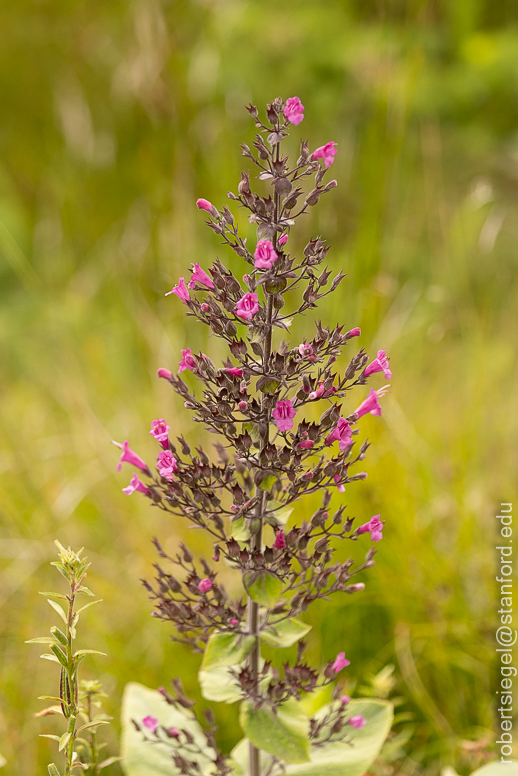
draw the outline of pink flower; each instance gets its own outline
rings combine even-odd
[[[386,521],[380,521],[380,515],[376,515],[371,518],[369,522],[362,525],[358,528],[357,533],[362,534],[368,532],[371,534],[371,540],[377,542],[383,538],[382,534],[383,526]]]
[[[170,428],[166,423],[164,419],[152,421],[150,433],[158,441],[165,444],[167,447],[168,439],[168,432]]]
[[[352,430],[346,418],[340,417],[335,428],[326,438],[326,445],[329,445],[336,441],[339,441],[339,448],[342,453],[352,444]]]
[[[172,377],[172,373],[168,370],[164,368],[160,368],[157,373],[159,378],[169,379],[169,381]]]
[[[305,356],[309,356],[313,354],[313,349],[311,344],[303,343],[301,343],[298,347],[299,354],[303,357]]]
[[[210,306],[206,303],[202,303],[201,307],[201,311],[203,312],[207,312],[210,310]]]
[[[195,263],[197,264],[192,264],[193,269],[193,273],[190,281],[188,286],[191,290],[196,288],[196,282],[204,286],[209,289],[214,289],[214,284],[209,275],[201,268],[199,263]]]
[[[229,624],[233,626],[234,628],[237,624],[238,626],[238,620],[233,618],[229,620]]]
[[[384,395],[386,389],[385,387],[375,392],[371,387],[369,395],[356,410],[354,414],[359,418],[369,413],[375,416],[380,416],[382,413],[382,409],[378,399]]]
[[[321,158],[324,160],[325,166],[327,168],[333,163],[334,157],[337,153],[336,148],[336,142],[332,141],[327,143],[323,146],[316,149],[311,156],[311,160],[315,160]]]
[[[165,296],[169,295],[174,294],[178,296],[181,300],[185,302],[190,301],[190,296],[183,277],[180,277],[177,285],[173,287],[171,291],[166,293]]]
[[[148,488],[141,482],[137,474],[134,474],[131,479],[130,483],[127,487],[122,489],[126,495],[130,495],[135,492],[141,492],[148,496],[150,495]]]
[[[151,733],[155,732],[159,726],[159,723],[157,719],[149,715],[142,719],[142,723],[144,727],[148,729]]]
[[[358,327],[352,329],[345,334],[345,338],[348,339],[362,335],[361,334],[361,329]]]
[[[377,358],[372,361],[364,370],[364,376],[366,377],[370,375],[378,372],[383,371],[386,379],[392,378],[392,373],[389,367],[389,361],[386,357],[386,351],[380,350],[377,354]]]
[[[311,392],[308,397],[309,400],[315,400],[319,398],[323,395],[324,391],[324,384],[325,383],[321,382],[316,390]]]
[[[301,123],[304,118],[304,107],[298,97],[292,97],[287,99],[285,105],[283,113],[286,121],[296,126]]]
[[[198,589],[201,593],[205,593],[209,591],[212,587],[212,583],[210,579],[206,578],[201,581],[198,585]]]
[[[210,201],[202,198],[198,198],[196,202],[198,209],[207,211],[213,216],[217,214],[217,211]]]
[[[342,705],[347,705],[351,700],[350,696],[346,695],[342,695],[340,698],[340,701]]]
[[[298,448],[301,449],[311,449],[314,445],[314,441],[310,440],[303,440],[298,444]]]
[[[350,661],[345,658],[345,652],[340,652],[337,656],[333,664],[332,663],[332,668],[336,674],[343,670],[346,667],[350,665]]]
[[[271,241],[262,239],[258,241],[254,254],[255,261],[254,264],[255,268],[260,269],[270,269],[275,261],[278,257],[273,245]]]
[[[256,314],[259,309],[258,300],[258,295],[255,293],[250,293],[248,292],[240,299],[236,306],[236,315],[245,320],[249,320]]]
[[[249,404],[245,401],[240,401],[238,404],[238,409],[243,412],[247,409],[248,405]]]
[[[172,474],[178,472],[177,460],[169,450],[165,450],[158,453],[157,466],[160,476],[166,479],[172,479]]]
[[[180,735],[180,731],[173,726],[173,727],[168,728],[166,731],[168,736],[174,738],[178,738]]]
[[[223,371],[232,376],[237,376],[235,377],[241,378],[243,374],[243,372],[242,368],[236,367],[230,367],[232,368],[227,368],[223,369]]]
[[[293,419],[296,415],[296,411],[290,399],[286,401],[277,401],[276,405],[272,413],[275,423],[279,431],[288,431],[292,429],[293,425]]]
[[[348,723],[349,724],[356,729],[361,729],[365,726],[366,722],[366,719],[361,714],[356,716],[349,718]]]
[[[337,484],[337,489],[339,493],[341,493],[345,492],[345,488],[344,484]],[[340,483],[341,477],[339,474],[335,474],[333,478],[333,479],[335,483]]]
[[[186,370],[192,370],[196,368],[196,361],[194,357],[191,352],[190,348],[182,349],[182,358],[179,363],[179,367],[178,372],[180,373]]]
[[[280,235],[277,242],[278,244],[278,246],[282,247],[287,243],[288,239],[288,234],[285,233],[285,234]]]
[[[117,467],[117,471],[120,471],[124,462],[128,463],[135,466],[145,472],[149,471],[147,464],[133,451],[129,447],[129,442],[125,441],[122,445],[114,441],[112,443],[123,450]]]
[[[284,549],[286,546],[285,537],[283,531],[279,531],[276,533],[275,540],[273,546],[274,549]]]

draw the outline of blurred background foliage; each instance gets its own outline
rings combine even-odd
[[[37,647],[22,644],[54,623],[51,610],[37,592],[61,584],[51,567],[55,539],[85,549],[93,564],[89,585],[105,602],[84,615],[83,644],[109,654],[88,664],[89,677],[99,677],[110,695],[107,708],[116,718],[124,683],[131,679],[156,687],[180,672],[189,691],[195,694],[198,657],[171,642],[167,627],[152,620],[140,577],[152,575],[154,534],[170,549],[187,536],[199,551],[209,553],[203,539],[168,521],[142,498],[122,495],[131,470],[116,475],[117,452],[109,440],[126,440],[151,462],[157,450],[148,434],[150,420],[162,416],[191,442],[213,443],[190,420],[156,370],[176,367],[182,346],[222,354],[201,328],[186,325],[181,303],[163,295],[194,260],[206,265],[217,255],[237,271],[238,264],[206,228],[193,203],[201,195],[222,206],[241,173],[240,142],[251,142],[253,131],[243,104],[300,95],[307,117],[286,143],[294,150],[301,135],[314,147],[335,139],[339,150],[332,172],[340,185],[289,240],[299,251],[310,236],[321,232],[331,243],[331,268],[344,268],[349,277],[321,312],[324,321],[362,327],[361,345],[389,350],[394,377],[382,420],[367,418],[363,429],[374,442],[367,459],[368,480],[348,488],[349,513],[365,519],[380,511],[387,525],[376,567],[363,575],[367,592],[310,611],[312,657],[323,662],[344,648],[351,659],[351,688],[392,664],[407,743],[395,765],[380,766],[382,772],[437,774],[446,763],[467,774],[474,762],[462,740],[490,740],[493,723],[492,631],[495,619],[495,513],[515,495],[517,412],[516,392],[518,187],[518,7],[510,0],[295,0],[283,4],[270,0],[19,0],[2,5],[0,161],[0,557],[1,653],[0,750],[6,759],[5,774],[42,773],[52,749],[37,733],[54,731],[54,718],[35,719],[39,694],[54,694],[53,666],[37,659]],[[233,707],[217,708],[223,745],[229,749],[240,736]],[[393,683],[387,668],[373,690],[388,692]],[[310,322],[294,335],[310,336]],[[110,747],[116,750],[116,720]]]

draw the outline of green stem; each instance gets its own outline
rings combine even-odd
[[[68,729],[70,736],[66,749],[65,776],[70,776],[72,769],[75,740],[75,728],[78,710],[76,698],[77,696],[77,680],[76,673],[73,668],[72,645],[72,636],[71,631],[74,615],[75,593],[75,581],[72,581],[71,586],[66,630],[67,642],[67,675],[70,697],[70,717]]]

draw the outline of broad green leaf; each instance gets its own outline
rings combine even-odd
[[[278,603],[279,597],[282,591],[282,581],[272,574],[268,572],[261,572],[258,574],[245,573],[244,580],[245,586],[248,593],[251,598],[258,603],[268,608],[271,608]]]
[[[199,725],[182,711],[166,703],[163,697],[157,692],[137,683],[131,682],[125,686],[122,702],[122,722],[121,755],[124,759],[120,762],[125,776],[175,776],[178,772],[171,760],[171,747],[161,743],[153,744],[145,742],[141,733],[136,730],[131,720],[135,720],[139,723],[148,715],[157,718],[162,726],[187,730],[193,736],[195,743],[208,754],[198,761],[204,772],[211,772],[211,763],[208,758],[213,750],[207,749],[206,740]]]
[[[250,532],[249,521],[242,517],[232,521],[231,527],[231,536],[237,541],[247,541],[250,537]]]
[[[308,738],[309,726],[309,719],[298,703],[293,698],[278,707],[276,715],[269,706],[263,706],[256,710],[250,701],[245,701],[241,704],[240,715],[240,724],[248,738],[255,746],[279,758],[286,763],[304,763],[309,761],[309,755],[310,747]]]
[[[349,716],[363,715],[367,721],[361,731],[346,725],[342,732],[343,739],[320,747],[311,746],[311,762],[303,765],[291,765],[286,768],[286,776],[363,776],[379,753],[392,725],[393,709],[391,702],[380,700],[366,699],[350,701],[347,710]],[[320,719],[328,711],[330,703],[321,708],[315,716]]]
[[[51,606],[59,615],[63,620],[66,625],[67,623],[67,617],[63,609],[60,605],[53,601],[49,599],[47,599],[48,602]]]
[[[259,488],[262,490],[269,491],[273,486],[278,479],[278,478],[274,473],[264,476],[259,485]]]
[[[213,669],[217,667],[224,667],[238,664],[248,656],[254,647],[255,640],[253,636],[244,636],[232,633],[216,633],[211,636],[207,645],[202,663],[202,670]]]
[[[198,680],[200,684],[203,697],[208,700],[220,702],[231,703],[241,700],[243,694],[234,677],[230,674],[229,667],[223,668],[219,666],[206,670],[200,670],[198,676]]]
[[[282,648],[290,647],[306,635],[311,630],[311,626],[295,618],[283,620],[275,625],[270,626],[260,633],[260,639],[266,644],[273,647]]]
[[[286,525],[295,507],[288,506],[275,512],[274,516],[278,523],[282,525]]]
[[[362,776],[376,758],[389,731],[392,723],[392,706],[389,702],[369,699],[364,701],[357,700],[351,701],[348,709],[352,717],[362,713],[368,722],[362,730],[357,730],[347,725],[343,732],[343,737],[351,743],[342,741],[318,747],[312,746],[310,750],[311,762],[287,765],[285,769],[285,776]],[[233,769],[233,776],[249,776],[249,740],[243,739],[231,753]],[[263,774],[271,767],[272,759],[267,755],[263,754],[261,758]],[[322,716],[328,710],[329,704],[320,709],[316,716]],[[505,776],[504,772],[482,774],[480,776]],[[271,776],[280,776],[280,769],[272,769]],[[514,772],[510,776],[518,776]]]
[[[490,762],[473,772],[470,776],[518,776],[518,760],[512,760],[511,762],[503,763],[496,761]]]

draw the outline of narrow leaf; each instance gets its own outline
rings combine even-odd
[[[106,725],[110,723],[106,720],[100,720],[98,721],[90,722],[80,727],[77,731],[78,733],[86,729],[88,729],[96,727],[102,725]]]
[[[66,595],[58,593],[52,592],[43,592],[39,592],[40,595],[53,597],[65,600],[68,600]]]
[[[98,600],[94,601],[87,604],[82,607],[78,610],[77,609],[76,616],[77,616],[84,611],[90,607],[97,604],[102,602],[103,598]]]
[[[73,656],[74,658],[81,655],[94,654],[100,655],[102,656],[106,656],[106,654],[96,650],[82,649],[84,650],[79,650],[75,652]]]
[[[50,637],[39,637],[25,641],[26,644],[49,644],[49,647],[52,643],[56,643],[56,639],[52,636],[48,636]]]
[[[62,607],[58,604],[50,599],[46,599],[51,606],[59,615],[61,617],[65,624],[67,624],[67,617]]]
[[[98,770],[101,770],[116,762],[121,761],[125,758],[116,756],[112,756],[98,764]]]
[[[59,745],[58,750],[61,751],[66,747],[69,741],[71,736],[71,732],[67,732],[63,734],[59,740]]]
[[[60,772],[54,763],[52,763],[48,765],[48,772],[49,776],[61,776]]]
[[[40,658],[46,659],[57,663],[59,664],[60,662],[55,655],[49,654],[43,654],[39,656],[41,657]]]
[[[66,656],[61,649],[57,644],[52,644],[50,648],[59,661],[63,667],[68,668],[68,662]]]
[[[40,734],[39,737],[41,737],[57,741],[58,742],[60,741],[60,737],[56,735],[48,734]]]

